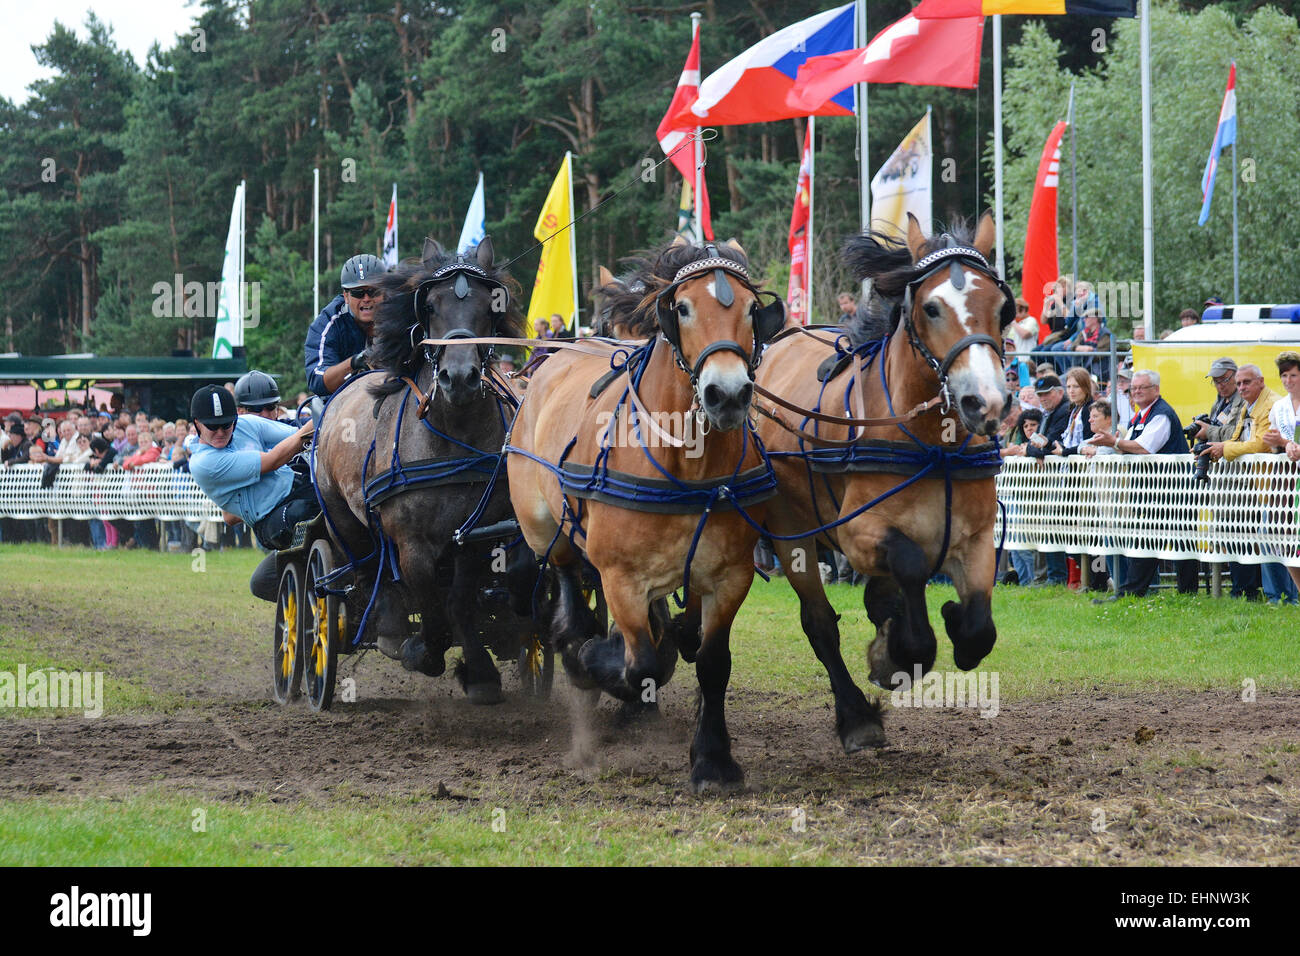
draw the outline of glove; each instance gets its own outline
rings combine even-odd
[[[355,372],[369,368],[369,349],[360,352],[353,356],[350,361],[351,372]]]

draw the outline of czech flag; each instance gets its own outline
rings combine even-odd
[[[1235,84],[1235,61],[1230,67],[1228,83],[1220,114],[1216,132],[1202,180],[1203,203],[1197,225],[1204,226],[1208,220],[1215,182],[1220,152],[1226,147],[1236,143],[1237,119]]]
[[[796,79],[799,67],[810,58],[854,49],[854,3],[848,3],[791,25],[769,36],[718,69],[700,84],[699,97],[666,120],[672,129],[687,129],[702,125],[731,125],[772,121],[808,115],[808,111],[788,106],[785,100]],[[854,114],[854,93],[850,88],[823,104],[813,115],[845,116]]]
[[[1132,18],[1136,16],[1136,0],[923,0],[912,13],[920,19],[937,19],[1010,14],[1023,15],[1082,15]]]

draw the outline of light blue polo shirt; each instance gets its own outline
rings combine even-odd
[[[251,526],[269,513],[291,490],[294,474],[287,464],[265,475],[261,474],[261,455],[297,431],[296,426],[246,414],[237,419],[230,444],[221,450],[202,443],[195,436],[188,437],[185,446],[190,455],[189,466],[191,475],[202,490],[222,509],[237,515]]]

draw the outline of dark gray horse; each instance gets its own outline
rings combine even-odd
[[[444,652],[456,643],[464,647],[464,665],[459,675],[471,701],[491,704],[501,700],[500,677],[487,649],[492,646],[500,655],[531,632],[531,622],[503,609],[491,614],[482,607],[487,578],[506,564],[499,542],[456,545],[452,536],[483,503],[477,527],[489,526],[512,516],[504,467],[483,502],[513,412],[504,383],[492,378],[490,348],[476,344],[421,345],[423,339],[519,336],[523,325],[512,294],[518,288],[504,271],[495,267],[492,241],[486,238],[468,258],[449,254],[427,239],[420,262],[409,260],[377,281],[386,293],[377,317],[371,362],[378,370],[349,383],[331,398],[317,433],[316,475],[336,553],[359,561],[348,613],[359,616],[370,603],[365,632],[387,656],[401,660],[406,668],[435,676],[445,671]],[[409,621],[420,615],[418,636]],[[371,600],[376,576],[381,584]]]

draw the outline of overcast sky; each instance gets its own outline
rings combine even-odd
[[[0,95],[19,103],[27,99],[27,86],[35,80],[52,74],[37,63],[31,47],[48,39],[56,19],[85,39],[84,24],[87,12],[93,10],[101,20],[111,25],[113,37],[118,47],[131,52],[138,65],[143,66],[150,47],[156,39],[165,49],[171,45],[176,35],[186,31],[200,8],[196,2],[191,8],[188,0],[0,0]]]

